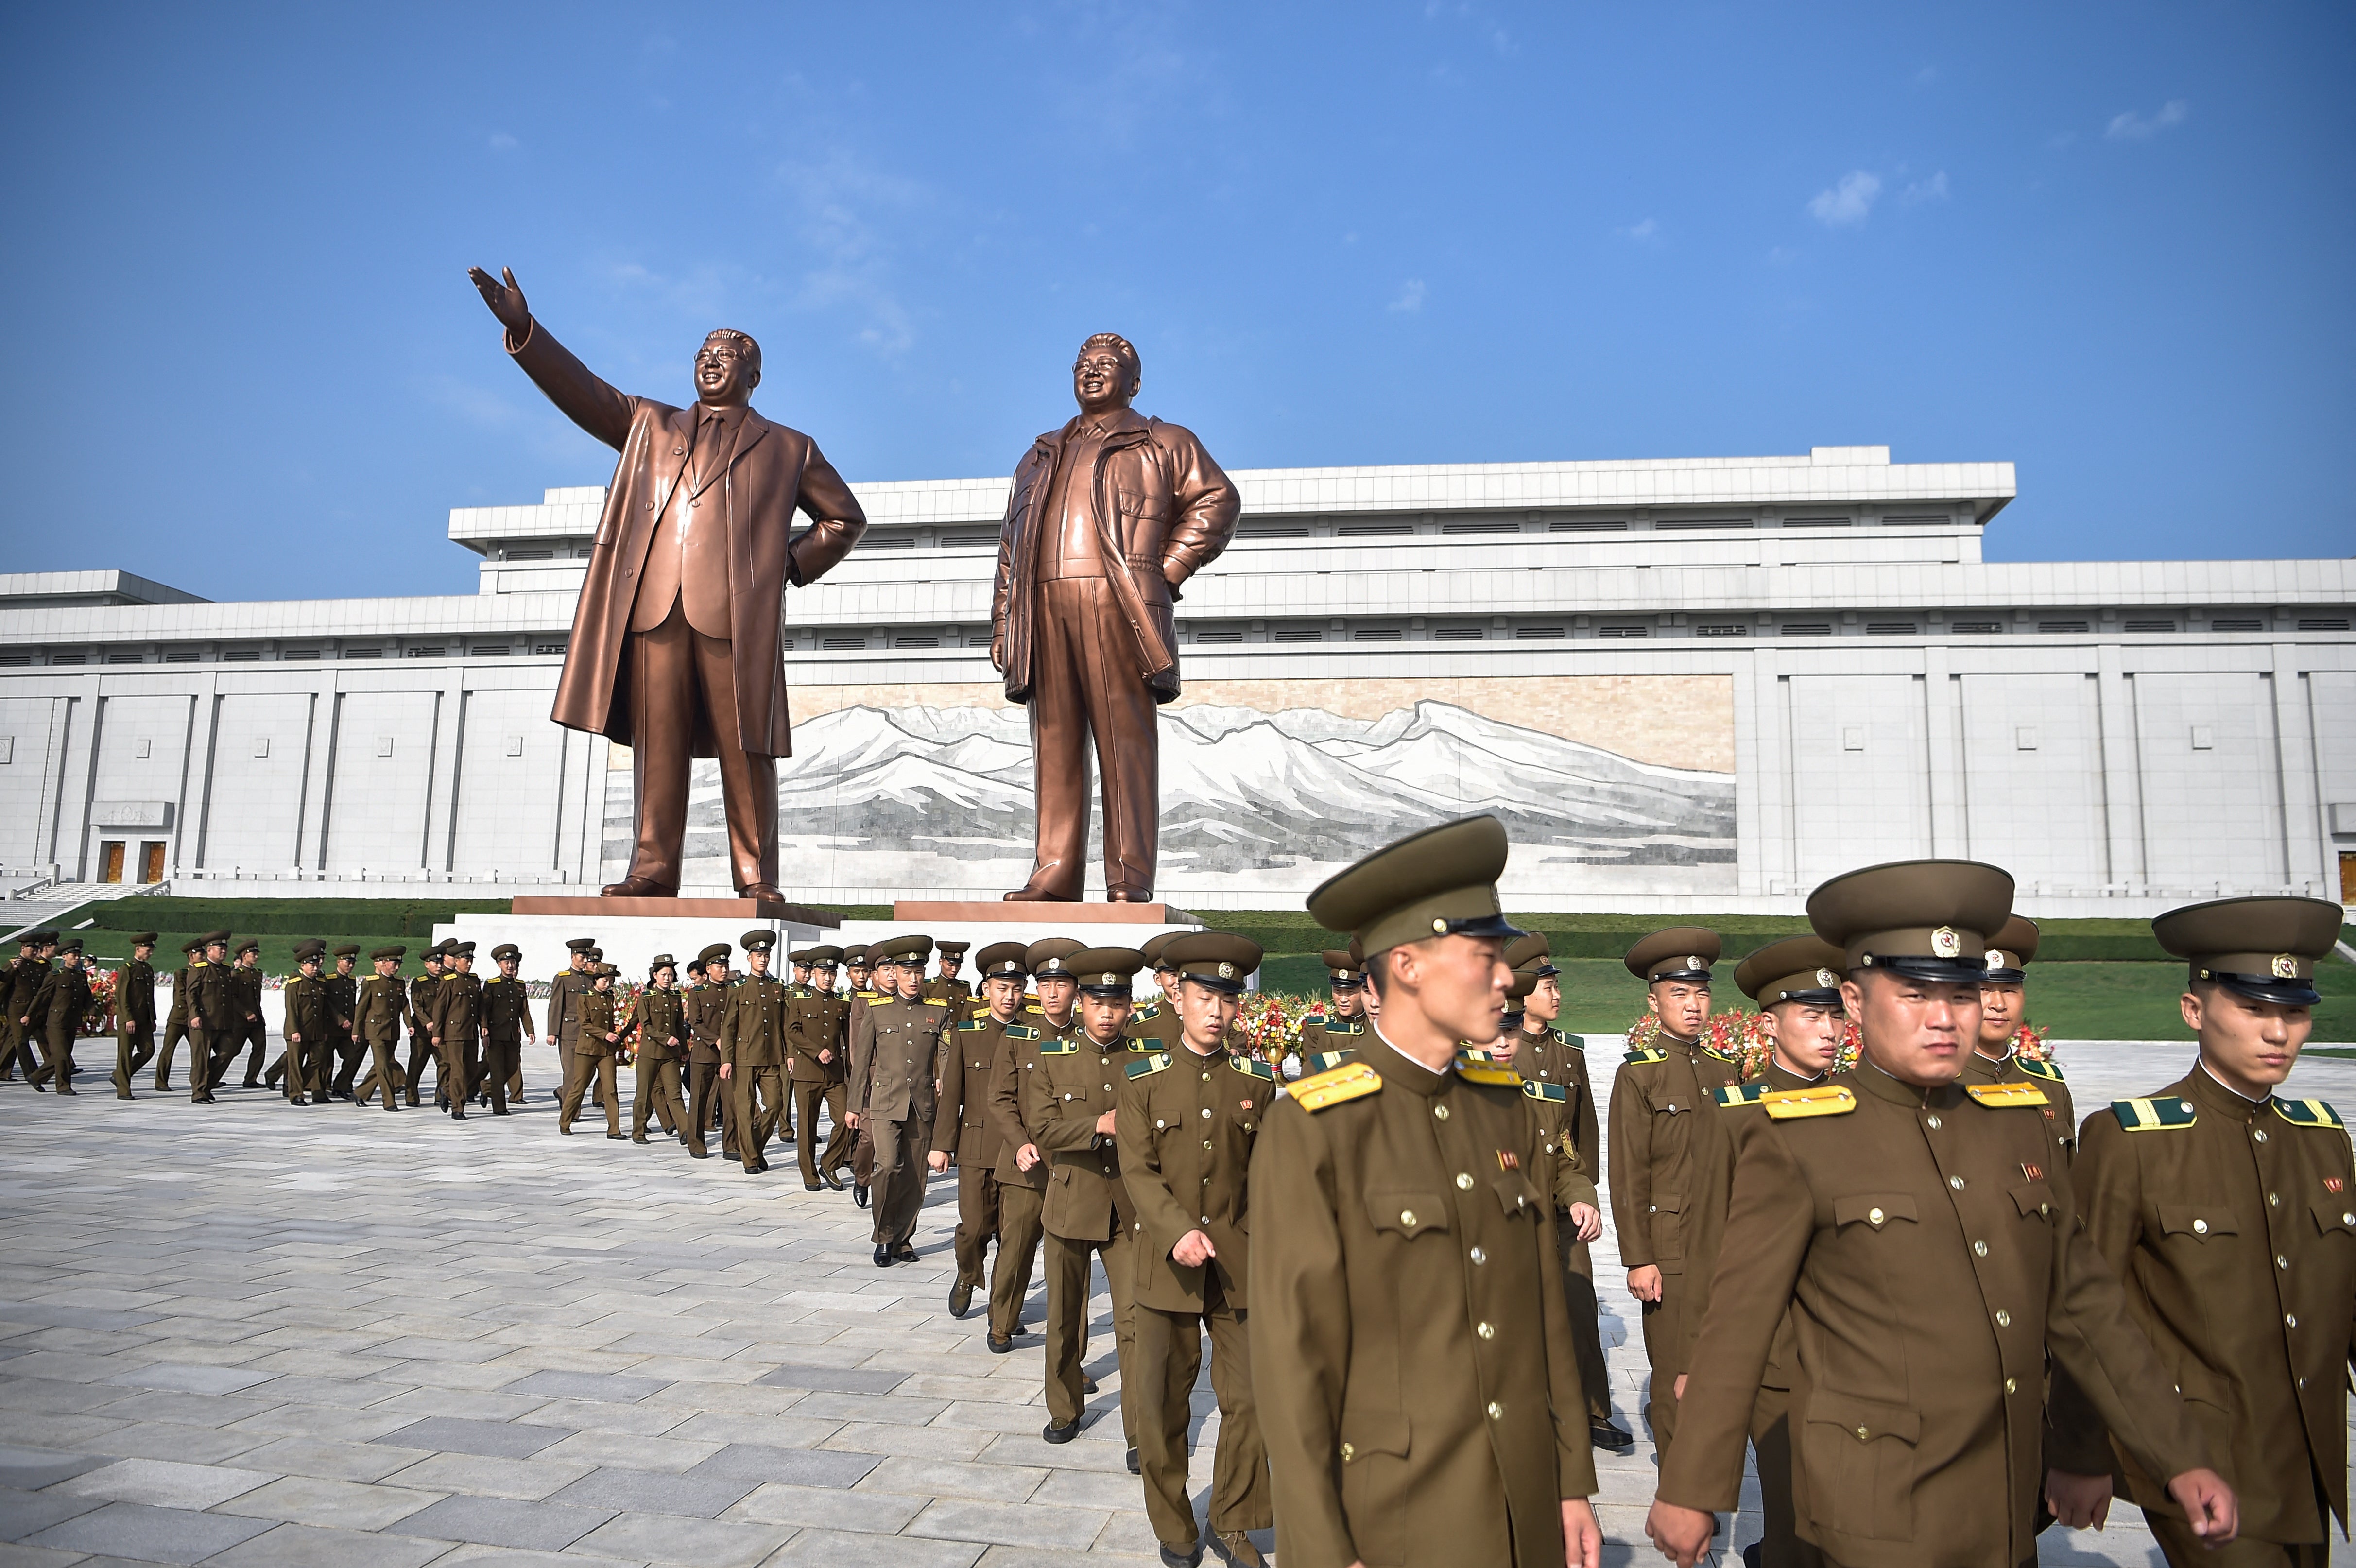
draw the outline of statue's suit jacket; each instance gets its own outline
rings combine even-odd
[[[746,410],[729,463],[705,479],[700,496],[722,509],[725,551],[690,554],[686,572],[725,570],[737,715],[736,743],[746,754],[790,756],[789,723],[779,637],[785,585],[809,584],[850,553],[867,523],[851,489],[809,436]],[[595,376],[534,320],[521,344],[508,343],[518,363],[563,413],[590,435],[620,451],[576,611],[552,717],[557,723],[632,746],[636,726],[624,645],[655,526],[683,480],[695,433],[695,411],[622,393]],[[715,756],[717,736],[698,733],[693,755]],[[813,526],[792,537],[793,514],[798,508],[809,513]]]

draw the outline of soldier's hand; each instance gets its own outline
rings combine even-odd
[[[731,1079],[733,1075],[733,1065],[724,1062],[721,1065],[719,1075],[722,1079],[725,1080]]]
[[[2045,1502],[2057,1521],[2068,1528],[2103,1530],[2113,1496],[2113,1483],[2111,1476],[2084,1476],[2049,1468],[2045,1482]]]
[[[935,1174],[946,1173],[949,1166],[949,1158],[946,1152],[928,1152],[927,1162],[928,1169]]]
[[[1686,1390],[1688,1374],[1681,1373],[1676,1376],[1673,1387],[1673,1400],[1680,1402]]]
[[[862,1113],[854,1112],[847,1112],[843,1117],[845,1128],[855,1131],[861,1123]]]
[[[2238,1504],[2234,1494],[2220,1475],[2211,1469],[2200,1468],[2181,1473],[2168,1483],[2168,1490],[2184,1509],[2192,1532],[2211,1548],[2232,1541],[2238,1532]]]
[[[1562,1500],[1561,1509],[1566,1554],[1566,1568],[1600,1568],[1602,1537],[1599,1522],[1588,1498],[1571,1498]]]
[[[517,283],[511,269],[502,268],[501,279],[495,279],[478,266],[468,269],[468,277],[481,295],[487,306],[516,340],[521,340],[530,322],[530,314],[523,294]]]
[[[1628,1270],[1627,1284],[1630,1291],[1639,1301],[1657,1303],[1662,1299],[1663,1283],[1661,1272],[1657,1266],[1647,1264]]]
[[[1037,1166],[1041,1162],[1041,1155],[1035,1144],[1026,1143],[1017,1150],[1015,1156],[1018,1169],[1026,1173]]]
[[[1693,1568],[1706,1552],[1712,1538],[1714,1517],[1708,1512],[1682,1507],[1655,1498],[1644,1524],[1647,1535],[1665,1556],[1673,1560],[1681,1568]],[[1578,1561],[1569,1557],[1567,1540],[1567,1561]]]
[[[1096,1120],[1095,1130],[1100,1136],[1116,1136],[1116,1112],[1106,1112]]]
[[[1171,1255],[1173,1261],[1184,1267],[1199,1267],[1216,1254],[1207,1233],[1198,1230],[1189,1231],[1173,1245]]]
[[[1591,1242],[1599,1239],[1602,1229],[1600,1213],[1594,1206],[1576,1202],[1568,1210],[1574,1226],[1576,1240],[1584,1242]]]

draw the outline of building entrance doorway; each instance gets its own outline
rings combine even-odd
[[[110,885],[123,882],[126,846],[123,841],[104,841],[102,844],[102,871],[101,880]]]
[[[166,862],[166,843],[159,841],[148,841],[142,843],[140,880],[143,884],[154,884],[163,880]]]

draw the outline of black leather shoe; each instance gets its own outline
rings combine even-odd
[[[609,1140],[617,1141],[625,1141],[627,1135],[616,1131],[610,1132],[605,1135]]]
[[[1762,1568],[1763,1541],[1751,1543],[1742,1549],[1741,1556],[1746,1568]]]
[[[1010,1353],[1013,1347],[1012,1336],[1002,1338],[993,1333],[986,1333],[986,1344],[991,1353],[1002,1354]]]
[[[815,1192],[823,1190],[823,1185],[817,1182],[805,1182],[803,1185],[806,1191]]]
[[[862,1209],[869,1208],[870,1198],[869,1188],[864,1185],[854,1186],[854,1200],[857,1207]]]
[[[1198,1568],[1203,1560],[1202,1543],[1198,1541],[1183,1548],[1174,1547],[1167,1543],[1158,1543],[1159,1560],[1164,1568]]]
[[[567,1123],[560,1122],[559,1131],[562,1135],[572,1135],[572,1127]]]
[[[649,1143],[648,1136],[642,1133],[631,1134],[631,1141],[639,1144],[646,1144]]]
[[[949,1308],[954,1318],[962,1319],[969,1309],[974,1288],[972,1283],[961,1280],[953,1285],[948,1300]]]
[[[1213,1536],[1210,1541],[1212,1551],[1230,1568],[1265,1568],[1265,1560],[1245,1531],[1237,1530]]]
[[[916,1262],[921,1261],[920,1255],[911,1244],[904,1241],[894,1245],[891,1250],[894,1260],[900,1262]]]
[[[873,1259],[874,1265],[879,1268],[890,1267],[894,1260],[890,1249],[884,1245],[878,1245],[873,1248]]]
[[[1096,1380],[1091,1376],[1084,1373],[1082,1380],[1083,1392],[1087,1395],[1095,1395],[1098,1391],[1098,1385]]]
[[[707,1159],[712,1156],[708,1149],[690,1149],[691,1156],[699,1159]]]
[[[1130,1473],[1136,1475],[1141,1474],[1141,1464],[1139,1448],[1130,1445],[1127,1450],[1126,1462]]]
[[[451,1114],[453,1119],[461,1121],[468,1119],[466,1112],[463,1108],[454,1109]],[[294,1103],[302,1103],[300,1101]]]
[[[1058,1425],[1051,1421],[1043,1430],[1042,1435],[1044,1441],[1052,1444],[1063,1444],[1075,1440],[1080,1429],[1080,1423],[1076,1421],[1067,1424]]]
[[[830,1189],[838,1191],[841,1190],[844,1185],[840,1176],[839,1171],[833,1167],[820,1170],[819,1176],[822,1183]]]
[[[1590,1440],[1592,1446],[1618,1454],[1623,1454],[1633,1451],[1635,1441],[1632,1434],[1608,1420],[1598,1420],[1590,1418]]]

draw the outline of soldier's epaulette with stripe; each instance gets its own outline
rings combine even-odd
[[[1129,1079],[1135,1079],[1165,1070],[1171,1066],[1171,1058],[1167,1053],[1158,1051],[1125,1064],[1125,1073]]]
[[[1248,1057],[1230,1055],[1227,1063],[1233,1069],[1267,1081],[1274,1081],[1276,1078],[1275,1069],[1268,1063]]]
[[[1024,1006],[1023,1011],[1032,1014],[1044,1014],[1044,1009],[1042,1005],[1034,1002],[1028,1004]]]
[[[498,983],[507,978],[503,975],[495,973],[485,978],[485,984]]]
[[[1558,1043],[1571,1048],[1583,1050],[1583,1043],[1569,1032],[1550,1025],[1547,1032]]]
[[[1469,1082],[1495,1087],[1519,1088],[1523,1081],[1521,1076],[1511,1069],[1497,1063],[1484,1052],[1461,1051],[1454,1063],[1458,1077]]]
[[[1163,1042],[1157,1036],[1149,1036],[1141,1037],[1130,1037],[1126,1049],[1131,1052],[1150,1052],[1163,1048]]]
[[[882,993],[870,990],[855,990],[852,994],[855,998],[872,1003],[882,999]]]
[[[1305,1058],[1308,1072],[1312,1075],[1329,1071],[1347,1062],[1355,1053],[1350,1049],[1309,1053]]]
[[[1343,1019],[1329,1019],[1323,1026],[1328,1035],[1355,1036],[1364,1033],[1365,1027],[1363,1020],[1355,1018]]]
[[[926,1006],[937,1007],[946,1007],[949,1005],[948,1002],[940,1000],[924,999],[922,1004]]]
[[[2120,1100],[2111,1102],[2111,1108],[2124,1131],[2133,1132],[2193,1126],[2197,1122],[2197,1109],[2190,1100],[2171,1096]]]
[[[1965,1084],[1965,1092],[1979,1104],[1988,1108],[2011,1108],[2046,1105],[2050,1103],[2042,1090],[2030,1083]]]
[[[1304,1110],[1312,1113],[1380,1090],[1382,1079],[1370,1066],[1354,1062],[1298,1080],[1290,1089],[1291,1097],[1300,1102]]]
[[[1625,1065],[1649,1065],[1666,1060],[1667,1052],[1656,1047],[1638,1047],[1628,1050],[1623,1059]]]
[[[1711,1091],[1720,1108],[1735,1108],[1760,1104],[1769,1089],[1762,1080],[1747,1083],[1718,1087]]]
[[[1568,1091],[1564,1086],[1536,1079],[1525,1079],[1521,1085],[1521,1091],[1526,1098],[1551,1103],[1567,1102]]]
[[[2274,1109],[2281,1118],[2296,1125],[2311,1127],[2325,1126],[2339,1128],[2345,1124],[2331,1104],[2320,1100],[2277,1097],[2273,1100]]]
[[[1003,1029],[1004,1036],[1010,1040],[1023,1041],[1034,1040],[1040,1037],[1040,1031],[1024,1025],[1009,1023]]]
[[[1713,1060],[1728,1064],[1737,1063],[1741,1059],[1739,1052],[1727,1051],[1705,1046],[1697,1047],[1700,1054]]]
[[[1059,1056],[1078,1053],[1078,1042],[1071,1037],[1044,1042],[1038,1048],[1042,1056]]]
[[[957,1026],[958,1032],[980,1032],[985,1028],[984,1020],[969,1019],[959,1022]]]
[[[2058,1067],[2049,1061],[2016,1056],[2015,1060],[2021,1070],[2031,1077],[2056,1082],[2066,1081],[2063,1074]]]
[[[1159,1002],[1147,1004],[1136,1009],[1131,1015],[1134,1022],[1148,1022],[1159,1015]]]
[[[1858,1102],[1854,1091],[1845,1086],[1837,1084],[1786,1090],[1770,1090],[1762,1095],[1759,1102],[1772,1119],[1778,1121],[1848,1113],[1856,1110]]]

